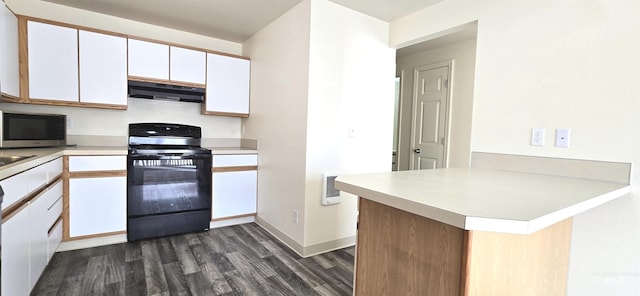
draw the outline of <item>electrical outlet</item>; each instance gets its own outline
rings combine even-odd
[[[558,128],[560,129],[556,129],[556,141],[555,146],[557,147],[564,148],[568,148],[570,144],[570,129],[564,128]]]
[[[298,210],[293,210],[293,222],[296,224],[300,223],[299,222],[299,217]]]
[[[531,141],[531,145],[536,146],[544,146],[545,133],[545,129],[543,128],[532,128]]]

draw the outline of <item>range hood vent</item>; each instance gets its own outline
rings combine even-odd
[[[157,99],[179,101],[201,103],[204,101],[205,93],[205,88],[157,83],[128,80],[128,97],[150,99]]]

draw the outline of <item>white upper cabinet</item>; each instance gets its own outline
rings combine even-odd
[[[207,54],[207,74],[206,97],[206,112],[219,113],[229,115],[246,116],[249,112],[249,92],[250,70],[250,61],[245,59],[213,54]]]
[[[0,36],[2,41],[0,44],[0,88],[2,93],[19,98],[19,79],[18,26],[17,17],[2,3],[0,3]]]
[[[29,21],[27,25],[28,50],[29,96],[34,99],[45,99],[78,102],[78,33],[76,29]]]
[[[128,75],[130,76],[143,77],[164,80],[169,80],[169,46],[167,45],[144,41],[133,39],[128,39]]]
[[[166,80],[196,84],[205,84],[206,67],[206,52],[161,44],[133,39],[129,39],[129,61],[128,59],[129,66],[128,75],[135,77],[162,80]]]
[[[205,84],[206,70],[206,53],[201,51],[194,50],[171,46],[170,49],[170,80],[200,84]]]
[[[127,42],[126,38],[98,33],[80,30],[79,35],[80,95],[80,102],[85,103],[93,103],[123,105],[127,105]]]

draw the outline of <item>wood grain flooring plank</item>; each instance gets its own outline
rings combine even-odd
[[[301,276],[292,270],[276,256],[270,256],[263,259],[268,262],[280,277],[290,285],[293,289],[293,290],[303,294],[300,295],[317,295],[313,287],[308,284]],[[320,286],[318,284],[314,286]]]
[[[80,290],[82,295],[102,295],[104,292],[105,285],[104,281],[107,262],[107,255],[103,255],[90,258],[87,265],[87,271],[84,275],[81,285],[82,289]]]
[[[205,277],[206,281],[212,282],[217,279],[223,278],[222,272],[218,269],[214,255],[215,253],[210,252],[203,244],[190,246],[195,259],[200,268],[200,274]]]
[[[241,274],[247,274],[256,273],[263,277],[268,277],[275,276],[276,274],[273,269],[262,260],[257,260],[248,256],[244,253],[239,252],[227,253],[226,256],[229,260],[236,268]]]
[[[125,267],[123,263],[125,259],[125,248],[123,244],[119,244],[115,245],[112,245],[105,249],[105,255],[106,263],[105,261],[104,280],[104,284],[107,285],[115,283],[124,282]]]
[[[60,288],[58,290],[56,295],[61,296],[78,296],[82,295],[80,290],[83,288],[81,284],[82,284],[84,275],[79,275],[77,276],[73,276],[65,277],[61,284]]]
[[[223,278],[217,279],[213,281],[212,281],[210,286],[214,293],[214,295],[223,295],[231,293],[231,294],[235,293],[232,288],[231,286],[224,277],[224,275],[223,274]]]
[[[294,272],[302,279],[311,287],[315,287],[321,285],[322,280],[306,267],[298,261],[301,257],[296,254],[291,255],[287,251],[283,249],[278,247],[276,243],[272,241],[266,241],[262,243],[267,249],[273,253],[273,255],[283,262],[286,266]]]
[[[197,273],[192,273],[185,276],[190,293],[194,296],[204,296],[215,295],[210,285],[210,280],[209,282],[201,272],[195,272]]]
[[[184,236],[174,236],[170,238],[171,242],[175,251],[176,255],[184,274],[188,274],[200,271],[200,268],[195,259],[188,243]]]
[[[105,285],[104,293],[101,295],[110,296],[118,296],[125,295],[126,291],[125,290],[125,283],[124,281],[122,282],[118,282]]]
[[[205,245],[211,252],[218,253],[223,253],[225,252],[223,243],[219,236],[215,236],[217,232],[216,229],[210,229],[208,232],[198,233],[198,237],[204,246]]]
[[[191,246],[199,244],[203,244],[202,243],[200,239],[199,236],[194,233],[190,233],[184,235],[187,241],[187,243],[190,247]],[[208,232],[203,232],[206,233]]]
[[[155,240],[144,240],[141,245],[143,255],[144,271],[147,291],[147,294],[154,295],[160,295],[163,293],[168,292],[168,287],[159,255],[159,253]]]
[[[249,296],[258,295],[263,291],[260,290],[249,281],[242,277],[238,271],[231,271],[224,274],[226,280],[229,284],[232,290],[237,293],[241,295],[245,295]]]
[[[143,258],[141,245],[141,241],[133,241],[135,242],[130,242],[125,244],[125,262],[135,261],[138,260],[142,260]]]
[[[268,235],[266,235],[261,231],[260,230],[261,228],[254,223],[247,223],[249,224],[244,224],[238,225],[256,240],[256,241],[261,242],[267,240],[271,240]]]
[[[314,289],[319,295],[324,296],[332,296],[343,295],[345,296],[350,295],[352,294],[347,294],[340,292],[337,291],[327,284],[323,284],[323,285],[316,287]]]
[[[182,270],[178,261],[166,264],[163,265],[164,272],[171,295],[190,295],[190,293],[185,275]]]
[[[342,278],[346,273],[335,273],[340,269],[337,265],[327,269],[317,263],[317,259],[316,261],[315,258],[304,258],[299,260],[303,264],[317,276],[332,289],[336,291],[336,295],[351,295],[352,293],[353,279],[352,281],[353,273],[349,274],[347,278]]]
[[[164,237],[157,239],[157,245],[160,258],[162,264],[165,264],[174,262],[178,262],[178,258],[174,249],[171,241],[170,238]]]
[[[237,243],[235,244],[241,244],[246,247],[252,250],[258,257],[263,258],[272,254],[259,243],[261,242],[257,240],[242,227],[233,227],[236,234],[235,238],[234,236],[229,238]],[[264,241],[266,240],[261,240]]]
[[[278,275],[279,276],[274,276],[266,278],[265,279],[269,284],[271,288],[272,291],[276,291],[281,294],[284,295],[294,295],[296,294],[294,289],[285,281],[285,279]]]
[[[125,262],[125,295],[145,295],[147,290],[146,284],[146,280],[144,270],[144,263],[142,257],[138,260]]]

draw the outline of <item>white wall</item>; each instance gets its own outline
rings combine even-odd
[[[304,207],[305,185],[307,104],[309,65],[309,41],[310,1],[303,1],[246,41],[244,45],[244,54],[252,58],[250,101],[251,116],[243,121],[245,131],[244,137],[258,139],[260,151],[258,177],[258,217],[278,231],[277,235],[300,253],[304,238]],[[294,209],[299,211],[299,224],[293,223],[292,214]]]
[[[394,76],[394,50],[387,47],[388,24],[323,0],[306,0],[257,33],[244,44],[244,54],[252,57],[251,116],[243,121],[245,130],[244,137],[258,139],[260,148],[258,186],[258,220],[300,254],[308,255],[353,243],[355,234],[356,197],[344,195],[342,204],[323,207],[321,203],[321,178],[324,171],[341,170],[347,172],[389,171],[391,165]],[[348,137],[348,126],[355,127],[357,136]],[[293,210],[299,210],[299,224],[293,222]]]
[[[240,129],[240,118],[206,115],[200,115],[201,104],[184,102],[162,101],[133,98],[129,98],[128,110],[114,110],[41,105],[0,103],[1,110],[8,110],[29,112],[66,114],[72,125],[67,130],[68,135],[91,136],[119,136],[124,137],[128,136],[128,124],[138,122],[167,122],[194,125],[202,127],[203,138],[241,138]],[[127,146],[126,138],[123,138],[122,146]]]
[[[446,61],[453,61],[451,73],[451,82],[449,113],[450,122],[449,131],[449,144],[447,154],[447,167],[465,167],[469,165],[470,155],[472,115],[475,67],[476,43],[476,38],[397,58],[397,72],[402,75],[402,89],[401,131],[398,155],[400,169],[408,170],[410,162],[413,88],[414,74],[414,68]]]
[[[388,24],[379,20],[325,0],[311,1],[311,26],[307,142],[305,243],[307,247],[355,236],[357,205],[355,196],[343,196],[341,205],[321,206],[322,172],[339,170],[348,173],[358,173],[390,171],[392,153],[395,74],[395,50],[388,47]],[[349,127],[355,130],[355,136],[349,136]],[[345,246],[338,244],[332,248]]]
[[[640,112],[640,83],[639,19],[640,2],[595,0],[589,1],[497,1],[450,0],[391,23],[391,45],[411,44],[427,36],[478,19],[478,28],[473,123],[471,149],[476,151],[629,162],[633,162],[633,194],[575,217],[569,272],[568,295],[636,295],[640,289],[640,205],[637,198],[640,152],[639,116]],[[553,147],[554,128],[572,128],[571,148],[566,149]],[[531,127],[543,127],[547,129],[546,145],[542,147],[529,146]]]

